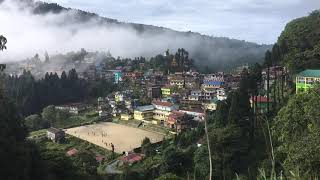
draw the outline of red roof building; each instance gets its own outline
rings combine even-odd
[[[270,110],[271,109],[273,100],[269,98],[269,100],[267,97],[261,96],[253,96],[250,98],[250,102],[251,106],[254,110],[254,112],[264,114],[262,113],[266,113],[268,110],[268,105]]]
[[[268,103],[272,102],[272,99],[269,98],[269,101],[267,97],[263,96],[252,96],[250,99],[250,101],[260,103],[265,103],[270,102]]]
[[[151,103],[158,106],[170,107],[174,105],[173,103],[161,101],[159,100],[155,100]]]
[[[141,161],[143,159],[143,155],[141,154],[134,153],[130,153],[126,156],[122,157],[121,158],[120,160],[125,164],[133,164],[133,163]]]
[[[78,152],[78,150],[74,148],[72,149],[68,151],[67,151],[66,155],[67,153],[67,156],[73,156],[77,154]]]

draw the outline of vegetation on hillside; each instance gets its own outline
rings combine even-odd
[[[315,69],[320,68],[320,11],[319,10],[312,12],[309,16],[296,19],[287,24],[284,30],[281,34],[277,42],[272,49],[272,55],[276,56],[280,56],[280,60],[282,64],[286,65],[292,73],[296,73],[305,69],[311,68]]]

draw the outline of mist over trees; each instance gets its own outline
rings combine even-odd
[[[191,32],[180,32],[165,28],[146,25],[120,22],[116,20],[101,17],[95,14],[77,10],[67,9],[56,4],[51,4],[39,2],[35,3],[31,0],[13,1],[5,0],[0,6],[0,17],[7,17],[10,13],[10,21],[3,19],[5,25],[3,30],[11,40],[11,44],[12,48],[1,57],[0,61],[9,60],[20,60],[26,57],[30,57],[37,53],[42,54],[46,51],[50,54],[64,53],[77,50],[84,48],[88,51],[106,51],[110,50],[115,57],[119,56],[131,58],[140,56],[148,58],[154,56],[160,52],[164,52],[168,49],[175,52],[179,48],[183,48],[189,52],[190,58],[194,59],[198,67],[203,69],[207,67],[213,70],[219,70],[249,63],[262,62],[264,53],[270,46],[257,44],[238,40],[221,37],[213,37]],[[27,33],[18,33],[12,34],[10,27],[20,27],[22,31]],[[23,52],[18,52],[20,44],[29,44]],[[15,29],[19,31],[20,28]]]
[[[66,103],[74,102],[78,102],[86,99],[90,97],[97,97],[102,96],[113,90],[114,86],[112,82],[107,82],[103,79],[104,83],[102,85],[97,82],[88,82],[82,79],[78,78],[77,72],[73,69],[67,73],[63,71],[60,77],[57,74],[47,73],[43,79],[39,80],[35,80],[31,73],[26,71],[19,77],[15,76],[5,76],[4,79],[6,90],[6,94],[10,99],[14,100],[20,113],[25,116],[38,113],[45,107],[49,105],[58,105]],[[100,92],[96,91],[96,86],[99,86]]]

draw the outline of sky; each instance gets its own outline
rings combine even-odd
[[[203,34],[221,37],[227,37],[254,42],[261,44],[272,44],[275,42],[287,23],[293,19],[307,15],[314,10],[320,9],[320,0],[44,0],[47,2],[54,2],[66,7],[70,7],[96,13],[103,16],[125,22],[130,22],[160,26],[182,31],[189,31],[198,32]]]

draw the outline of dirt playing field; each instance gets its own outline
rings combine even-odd
[[[74,136],[92,143],[107,149],[112,150],[111,143],[114,144],[115,152],[120,153],[130,151],[136,148],[141,146],[141,143],[144,138],[147,137],[151,140],[152,143],[158,142],[163,140],[164,135],[152,132],[147,131],[137,128],[130,127],[123,125],[112,123],[106,122],[104,123],[100,123],[92,125],[88,125],[69,129],[65,130],[67,134]]]

